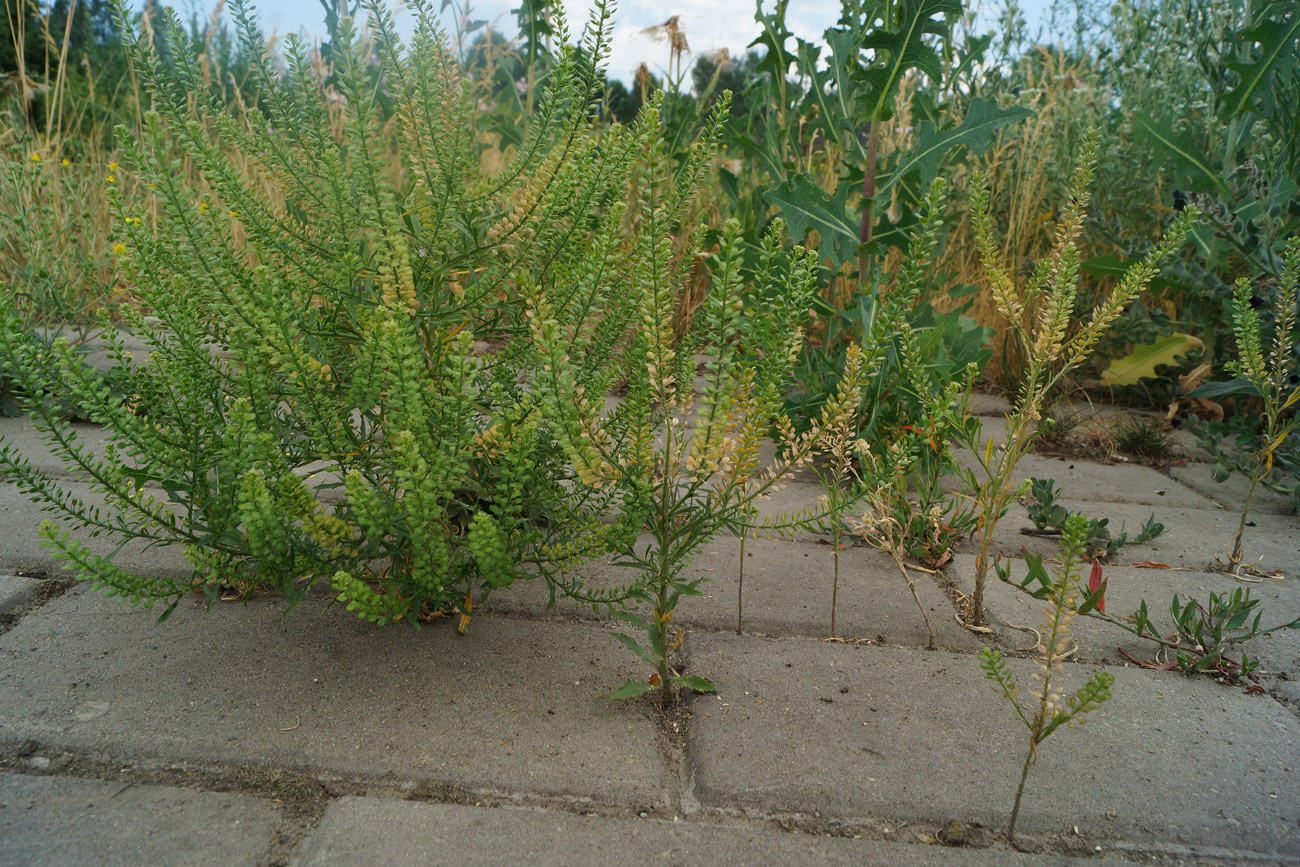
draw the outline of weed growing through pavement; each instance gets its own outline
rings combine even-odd
[[[1072,651],[1070,624],[1078,609],[1079,568],[1082,561],[1087,535],[1087,519],[1073,514],[1066,521],[1061,541],[1062,563],[1053,579],[1044,588],[1043,598],[1048,604],[1044,611],[1044,626],[1035,650],[1038,671],[1032,676],[1038,687],[1028,693],[1035,699],[1026,706],[1019,697],[1019,687],[999,651],[987,646],[980,651],[981,666],[987,679],[996,685],[1018,719],[1029,731],[1029,744],[1007,831],[1008,838],[1014,845],[1016,825],[1029,772],[1037,761],[1039,746],[1062,725],[1071,727],[1084,724],[1087,715],[1111,698],[1114,675],[1099,671],[1073,695],[1065,698],[1061,682],[1066,660]]]
[[[1158,272],[1160,263],[1183,244],[1195,217],[1195,209],[1187,208],[1175,218],[1151,252],[1127,270],[1116,286],[1072,334],[1070,325],[1077,298],[1080,262],[1077,240],[1083,226],[1097,154],[1098,134],[1092,133],[1085,142],[1070,187],[1070,195],[1057,226],[1056,241],[1051,254],[1036,266],[1022,290],[1004,267],[994,237],[989,194],[982,184],[977,185],[972,220],[991,293],[1023,348],[1027,363],[1007,421],[1006,443],[998,449],[990,437],[985,444],[972,437],[965,442],[976,457],[978,470],[963,473],[979,508],[981,519],[971,618],[973,626],[984,622],[984,590],[990,568],[993,536],[998,523],[1022,488],[1012,480],[1018,460],[1032,448],[1047,399],[1061,379],[1089,358],[1098,341],[1128,303],[1138,296]]]
[[[546,412],[562,433],[562,446],[588,486],[612,491],[616,517],[609,541],[616,563],[635,569],[635,576],[611,607],[611,615],[639,629],[644,639],[619,632],[613,636],[655,670],[647,680],[630,680],[610,695],[615,699],[633,698],[658,688],[664,706],[676,704],[681,687],[710,692],[714,686],[704,677],[683,674],[674,666],[673,651],[684,639],[674,621],[681,598],[699,594],[704,577],[689,578],[682,573],[699,549],[720,532],[811,530],[825,521],[822,510],[755,520],[755,504],[782,486],[792,474],[834,443],[851,442],[851,412],[835,412],[835,406],[857,407],[863,394],[863,355],[852,347],[838,393],[812,428],[797,434],[784,413],[781,390],[802,341],[802,326],[815,285],[816,258],[799,248],[785,254],[776,226],[764,240],[756,277],[744,280],[739,225],[733,221],[725,228],[715,260],[712,290],[679,343],[673,333],[676,291],[683,277],[667,246],[678,200],[669,197],[645,215],[645,229],[638,235],[636,260],[647,267],[628,287],[639,316],[624,357],[627,393],[616,409],[607,413],[603,403],[573,388],[561,373],[582,348],[567,342],[551,320],[548,294],[538,292],[529,318],[545,364],[539,383]],[[667,156],[658,144],[649,150],[638,183],[644,189],[653,189],[669,172]],[[758,456],[774,418],[781,437],[781,456],[765,467]],[[697,353],[705,357],[702,393],[696,396],[692,389]],[[707,163],[707,148],[687,169],[699,173]],[[646,122],[656,122],[653,103]],[[714,118],[725,115],[725,101]]]
[[[1262,612],[1258,610],[1260,600],[1252,599],[1248,588],[1238,588],[1226,595],[1211,593],[1207,602],[1174,594],[1170,607],[1171,628],[1163,630],[1156,627],[1144,599],[1131,616],[1123,617],[1107,612],[1106,598],[1109,582],[1101,563],[1093,561],[1087,587],[1077,600],[1076,613],[1106,622],[1157,645],[1156,662],[1146,662],[1120,649],[1120,654],[1128,661],[1146,668],[1210,674],[1223,680],[1232,681],[1252,677],[1259,663],[1247,655],[1242,646],[1253,639],[1286,629],[1300,629],[1300,618],[1261,629]],[[1053,579],[1045,567],[1041,555],[1026,554],[1027,575],[1020,583],[1012,580],[1010,565],[999,562],[995,567],[1001,580],[1040,600],[1051,601],[1054,591]],[[1067,521],[1084,516],[1071,515]]]
[[[1226,567],[1239,578],[1244,565],[1243,536],[1255,492],[1262,479],[1272,471],[1275,455],[1287,439],[1300,425],[1300,416],[1290,411],[1300,400],[1300,384],[1296,375],[1300,370],[1300,334],[1297,330],[1297,307],[1300,290],[1300,238],[1292,238],[1286,246],[1273,317],[1274,338],[1265,349],[1266,338],[1262,317],[1252,302],[1253,292],[1250,282],[1243,277],[1236,283],[1233,307],[1233,328],[1238,348],[1237,356],[1228,363],[1228,369],[1249,384],[1263,404],[1263,421],[1258,450],[1249,456],[1247,470],[1250,486],[1235,535],[1226,552]]]
[[[1068,518],[1072,514],[1057,502],[1062,490],[1057,488],[1053,479],[1039,479],[1033,477],[1029,478],[1031,500],[1027,507],[1028,516],[1034,525],[1032,530],[1021,530],[1028,535],[1060,535]],[[1135,537],[1130,537],[1122,528],[1118,536],[1112,536],[1108,519],[1087,518],[1086,557],[1091,560],[1104,559],[1114,555],[1126,545],[1146,543],[1164,534],[1164,525],[1156,521],[1153,511]]]
[[[1115,440],[1117,447],[1122,451],[1142,459],[1155,461],[1168,458],[1174,451],[1174,440],[1163,424],[1157,418],[1139,417],[1123,422],[1116,431]]]

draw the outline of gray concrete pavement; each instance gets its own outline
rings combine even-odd
[[[373,629],[316,592],[286,619],[283,602],[265,597],[204,610],[200,600],[185,600],[167,623],[78,586],[61,596],[36,578],[0,578],[0,864],[403,864],[808,863],[1030,865],[1089,863],[1300,864],[1300,710],[1300,632],[1279,633],[1247,649],[1261,660],[1263,692],[1125,665],[1116,646],[1147,660],[1153,649],[1102,622],[1075,620],[1077,650],[1063,672],[1071,688],[1102,667],[1116,676],[1115,696],[1081,729],[1054,733],[1029,778],[1019,829],[1029,853],[1014,853],[1003,838],[1027,737],[979,669],[976,654],[984,640],[1002,646],[1027,698],[1034,664],[1016,656],[1032,643],[1041,604],[996,581],[989,586],[990,635],[961,628],[942,582],[914,572],[917,590],[936,629],[940,650],[929,652],[920,613],[889,558],[862,547],[841,551],[837,642],[828,642],[832,549],[806,533],[793,541],[748,540],[745,561],[745,636],[735,635],[739,545],[732,537],[711,541],[688,568],[705,595],[684,599],[673,621],[686,631],[678,665],[715,681],[719,694],[691,697],[682,712],[664,715],[650,699],[611,704],[606,693],[651,671],[608,635],[612,622],[563,602],[547,611],[543,585],[524,581],[496,595],[461,638],[451,622]],[[1033,455],[1023,475],[1052,476],[1065,490],[1065,505],[1134,529],[1154,510],[1167,535],[1123,551],[1107,569],[1109,611],[1126,613],[1145,597],[1154,616],[1165,617],[1172,593],[1202,596],[1243,586],[1207,568],[1235,531],[1233,487],[1210,487],[1207,467],[1105,466]],[[1263,603],[1264,622],[1300,615],[1300,521],[1266,499],[1247,534],[1247,551],[1287,575],[1249,588]],[[57,568],[34,538],[41,512],[2,484],[0,500],[0,576]],[[1020,575],[1020,547],[1052,555],[1056,540],[1020,535],[1028,520],[1019,504],[1002,521],[995,544]],[[22,421],[3,420],[0,433],[31,446],[41,469],[93,502],[88,486],[67,477]],[[123,564],[146,574],[187,574],[178,550],[124,551]],[[771,512],[814,506],[824,491],[806,478],[785,488],[764,507]],[[974,547],[968,544],[946,569],[955,589],[970,592]],[[580,572],[592,586],[610,586],[631,576],[605,562]],[[1143,559],[1184,568],[1180,571],[1124,566]]]
[[[975,867],[1070,865],[1084,863],[1077,858],[1030,856],[1016,853],[947,848],[941,845],[912,845],[712,824],[554,814],[525,809],[485,810],[459,806],[344,797],[331,806],[303,853],[300,867],[327,867],[356,864],[421,864],[472,867],[502,864],[527,864],[542,867],[566,867],[577,862],[612,864],[761,865],[809,864],[872,867],[941,867],[960,864]],[[1120,862],[1099,858],[1087,860],[1089,865],[1112,865]],[[406,834],[393,835],[392,827],[408,829]]]
[[[0,773],[0,864],[4,867],[79,867],[83,865],[142,865],[159,864],[228,867],[257,864],[280,823],[275,807],[261,799],[237,794],[71,778]]]
[[[701,596],[685,600],[673,621],[687,627],[722,632],[737,630],[737,611],[743,601],[742,629],[748,635],[830,637],[831,602],[834,579],[832,546],[812,541],[746,540],[743,596],[740,591],[740,539],[722,536],[705,545],[682,573],[689,579],[704,579]],[[886,554],[867,548],[855,547],[840,552],[840,576],[836,601],[836,623],[838,636],[850,640],[866,639],[874,643],[914,647],[926,647],[929,633],[906,583]],[[911,573],[912,581],[936,631],[936,646],[975,652],[979,647],[978,639],[951,619],[951,604],[935,582],[922,573]],[[546,587],[540,582],[523,582],[493,595],[490,609],[522,615],[545,615]],[[624,585],[636,577],[630,569],[599,561],[580,570],[589,589],[607,589]],[[561,598],[551,613],[553,617],[594,619],[598,615]]]

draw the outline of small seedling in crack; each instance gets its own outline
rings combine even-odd
[[[1028,516],[1034,525],[1034,529],[1021,529],[1024,535],[1061,535],[1066,520],[1072,513],[1056,501],[1062,493],[1052,479],[1030,478],[1031,502],[1027,505]],[[1097,519],[1087,518],[1087,528],[1085,556],[1088,560],[1104,559],[1114,555],[1126,545],[1145,543],[1161,536],[1165,529],[1163,524],[1156,521],[1154,511],[1135,537],[1130,537],[1123,528],[1117,536],[1112,536],[1108,518]]]

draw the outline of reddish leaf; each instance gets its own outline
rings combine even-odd
[[[1169,570],[1176,568],[1170,565],[1148,560],[1125,564],[1129,567]]]
[[[1092,564],[1089,580],[1089,589],[1091,593],[1096,594],[1103,588],[1103,568],[1099,561]],[[1103,613],[1105,613],[1105,601],[1103,595],[1098,601],[1097,607]]]

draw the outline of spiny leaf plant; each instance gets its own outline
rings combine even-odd
[[[1098,134],[1094,130],[1085,141],[1070,186],[1070,196],[1058,221],[1053,251],[1038,264],[1022,286],[1005,267],[998,250],[990,212],[990,197],[983,182],[976,182],[972,219],[989,290],[1021,347],[1026,366],[1006,420],[1006,441],[997,449],[992,438],[967,437],[963,441],[975,456],[978,471],[962,472],[981,514],[975,584],[970,615],[973,625],[982,624],[984,590],[991,563],[993,536],[998,522],[1023,489],[1013,478],[1018,460],[1032,448],[1048,396],[1064,376],[1088,360],[1102,335],[1159,272],[1161,262],[1181,246],[1190,231],[1197,212],[1191,206],[1179,213],[1147,255],[1127,269],[1121,279],[1076,329],[1072,329],[1080,274],[1080,256],[1077,243],[1084,222],[1097,155]]]
[[[26,337],[13,302],[0,299],[0,357],[25,387],[29,409],[54,450],[89,486],[102,507],[58,485],[7,444],[0,452],[0,470],[58,519],[41,526],[42,539],[76,576],[144,606],[203,590],[211,601],[228,589],[277,591],[296,605],[318,581],[328,582],[338,600],[367,621],[388,623],[455,606],[466,621],[477,600],[521,576],[551,576],[604,549],[612,492],[593,487],[585,464],[571,465],[560,445],[571,431],[552,418],[532,378],[537,361],[527,322],[528,292],[547,286],[553,327],[581,346],[558,371],[574,389],[600,395],[612,378],[609,364],[632,312],[620,283],[627,253],[617,242],[637,140],[616,130],[597,141],[589,125],[611,26],[603,3],[593,13],[580,50],[570,46],[561,19],[553,20],[562,48],[515,161],[496,176],[481,173],[474,135],[472,94],[429,3],[418,0],[412,44],[404,46],[382,0],[368,0],[368,37],[344,14],[331,31],[332,66],[319,71],[307,46],[292,34],[285,43],[282,75],[245,0],[234,0],[232,11],[260,98],[244,113],[231,113],[205,87],[197,52],[170,9],[153,23],[168,45],[165,61],[143,31],[128,48],[153,104],[139,139],[119,129],[123,167],[150,195],[137,203],[118,194],[119,177],[105,178],[118,220],[113,246],[147,316],[126,311],[126,323],[152,350],[147,364],[132,366],[120,339],[111,340],[121,394],[84,372],[66,342],[43,345]],[[182,579],[131,574],[114,559],[127,543],[182,547],[194,571]],[[64,394],[109,433],[106,454],[99,458],[49,407]],[[122,541],[112,550],[92,550],[83,539],[104,533]]]
[[[1114,676],[1107,672],[1098,672],[1071,696],[1065,698],[1061,682],[1065,663],[1071,652],[1070,624],[1078,609],[1079,568],[1087,539],[1087,519],[1073,514],[1066,521],[1061,541],[1062,563],[1055,577],[1045,589],[1043,598],[1048,602],[1043,629],[1035,650],[1036,671],[1032,676],[1037,685],[1029,694],[1035,699],[1026,706],[1020,698],[1017,682],[997,649],[986,646],[980,651],[980,664],[987,679],[994,683],[1010,706],[1013,714],[1029,731],[1029,744],[1008,827],[1007,838],[1014,844],[1016,824],[1028,775],[1038,758],[1038,747],[1063,724],[1069,727],[1085,724],[1086,716],[1111,698]]]

